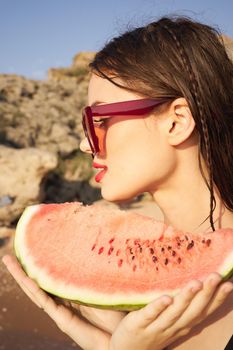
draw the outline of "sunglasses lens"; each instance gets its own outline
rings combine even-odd
[[[95,126],[94,128],[96,137],[97,137],[98,147],[98,151],[96,151],[100,153],[104,150],[104,146],[105,140],[106,130],[103,128]]]
[[[88,118],[86,114],[87,113],[84,113],[83,118],[83,130],[84,128],[85,136],[86,136],[90,146],[92,153],[95,153],[95,149],[93,140],[92,135],[91,128],[89,124]]]
[[[89,116],[88,115],[85,110],[83,113],[83,127],[84,131],[89,143],[92,153],[93,157],[96,153],[102,152],[101,151],[103,148],[103,141],[105,133],[102,129],[96,126],[95,126],[92,120],[92,116],[87,117]]]

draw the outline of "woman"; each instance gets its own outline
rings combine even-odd
[[[106,169],[96,178],[100,181],[102,197],[111,202],[122,202],[148,191],[163,212],[165,223],[186,231],[203,232],[228,227],[233,228],[233,185],[232,180],[233,158],[233,127],[232,64],[216,31],[209,27],[185,18],[163,18],[158,21],[125,33],[109,42],[96,56],[90,66],[92,71],[88,94],[89,106],[83,111],[83,125],[87,137],[81,142],[80,149],[94,156],[94,166]],[[203,282],[194,280],[174,298],[163,296],[140,310],[126,314],[118,312],[99,310],[80,306],[80,312],[86,319],[81,318],[63,305],[59,306],[42,291],[26,276],[12,257],[6,256],[4,261],[15,278],[31,299],[46,311],[59,327],[84,349],[97,350],[122,350],[195,349],[216,350],[224,349],[232,334],[233,322],[233,282],[220,283],[220,276],[214,272]]]

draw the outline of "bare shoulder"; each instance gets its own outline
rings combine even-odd
[[[170,346],[168,349],[171,350],[187,350],[194,349],[217,350],[224,350],[233,333],[233,292],[231,294],[224,304],[204,321],[195,327],[193,329],[190,334],[186,336],[181,338]]]

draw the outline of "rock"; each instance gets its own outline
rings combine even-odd
[[[96,53],[94,52],[81,52],[77,54],[76,54],[73,59],[72,67],[74,67],[82,69],[87,69],[88,67],[89,62],[93,59]]]
[[[13,237],[15,233],[15,229],[7,227],[0,227],[0,239],[5,240],[3,239],[7,239]]]
[[[82,82],[88,82],[89,78],[89,70],[88,65],[90,61],[94,58],[95,53],[93,52],[81,52],[74,56],[73,61],[71,66],[67,68],[53,68],[49,69],[48,73],[48,77],[50,81],[59,81],[72,80],[79,83]]]
[[[79,150],[66,159],[59,159],[59,163],[57,169],[53,172],[49,174],[44,184],[46,194],[45,198],[45,202],[49,203],[52,202],[59,202],[59,203],[67,201],[80,201],[86,204],[90,204],[95,201],[101,198],[100,190],[89,184],[89,180],[92,176],[93,172],[92,163],[92,158]]]
[[[43,179],[43,202],[59,202],[79,200],[88,204],[100,198],[100,190],[93,187],[88,182],[93,173],[92,158],[79,150],[79,144],[84,135],[81,118],[81,110],[87,102],[87,90],[89,78],[88,69],[88,63],[95,53],[81,53],[76,55],[71,66],[67,68],[56,68],[49,73],[49,79],[42,81],[31,80],[15,75],[0,75],[0,144],[16,149],[25,149],[32,148],[54,154],[58,160],[56,167]],[[13,216],[9,208],[13,208],[15,200],[14,195],[3,192],[0,196],[0,223],[1,215],[5,216],[6,207],[13,221],[20,209]],[[24,163],[17,164],[18,172],[24,172]],[[31,201],[25,199],[24,204],[29,205]],[[8,215],[7,224],[11,220]],[[13,171],[10,176],[16,176]],[[17,197],[22,197],[17,191]],[[21,187],[22,191],[25,192],[25,188]]]
[[[22,149],[18,150],[0,145],[0,166],[1,170],[0,175],[0,200],[1,204],[0,209],[0,226],[9,226],[18,218],[26,206],[43,200],[44,196],[42,181],[47,174],[57,166],[57,156],[48,152],[33,148]]]
[[[16,229],[5,227],[0,227],[0,248],[11,245],[12,246],[14,238],[15,230]]]
[[[222,38],[228,54],[231,60],[233,60],[233,39],[230,37],[226,35],[223,35]]]
[[[86,104],[87,88],[88,82],[79,83],[69,80],[60,82],[52,81],[37,81],[29,80],[19,76],[11,75],[0,75],[0,143],[11,147],[18,148],[35,147],[40,149],[44,149],[62,156],[67,156],[78,148],[80,141],[84,136],[81,119],[81,109]]]

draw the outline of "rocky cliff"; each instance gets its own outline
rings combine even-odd
[[[0,226],[5,225],[9,226],[15,223],[25,206],[42,201],[47,202],[60,202],[78,200],[88,204],[100,198],[100,191],[93,181],[90,183],[94,173],[91,163],[91,157],[79,151],[79,142],[84,137],[81,122],[81,109],[86,103],[87,89],[89,78],[87,66],[94,53],[80,53],[75,56],[70,68],[50,69],[47,81],[33,81],[20,76],[12,75],[0,75],[0,206]]]

